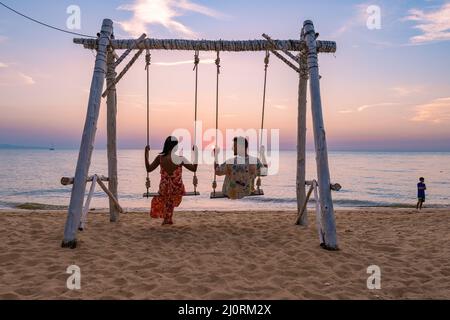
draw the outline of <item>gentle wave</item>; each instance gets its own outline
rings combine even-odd
[[[406,207],[404,208],[410,207],[414,207],[414,205],[406,203],[394,202],[369,201],[364,200],[346,199],[336,199],[332,201],[336,206],[341,207]],[[262,197],[257,199],[254,198],[244,199],[244,201],[253,202],[263,203],[280,204],[296,204],[297,202],[296,198],[272,198]],[[315,200],[310,198],[308,204],[315,205]],[[438,207],[444,207],[443,205]]]
[[[16,191],[8,193],[6,194],[9,196],[34,196],[32,195],[41,196],[51,194],[70,194],[71,190],[72,189],[65,189],[59,188],[57,189],[52,189],[32,190]]]

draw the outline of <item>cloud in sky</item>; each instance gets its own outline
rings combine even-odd
[[[23,80],[24,84],[29,85],[34,85],[36,83],[32,77],[23,73],[18,73],[19,77]]]
[[[402,97],[409,96],[414,94],[423,93],[424,89],[424,87],[422,86],[396,86],[389,89],[397,95]]]
[[[279,110],[287,110],[288,108],[288,106],[284,105],[277,104],[273,105],[273,107]]]
[[[126,21],[118,21],[119,25],[127,32],[134,36],[138,36],[144,32],[148,32],[147,25],[160,25],[180,36],[194,38],[199,37],[191,28],[176,20],[176,18],[191,12],[214,18],[220,18],[224,15],[215,10],[202,5],[197,4],[189,0],[135,0],[132,4],[120,5],[117,10],[133,11],[133,17]]]
[[[338,111],[339,113],[344,114],[348,114],[356,112],[362,112],[368,109],[382,107],[397,106],[401,104],[397,102],[382,102],[384,103],[371,104],[363,105],[355,109],[342,109]]]
[[[344,23],[333,35],[333,37],[338,37],[350,31],[355,28],[360,27],[366,28],[366,23],[368,15],[367,14],[367,8],[371,5],[369,4],[358,4],[354,6],[355,12],[354,10],[354,15],[344,22]]]
[[[399,103],[391,102],[386,102],[382,103],[374,104],[365,105],[358,107],[357,110],[359,112],[361,112],[368,109],[379,107],[383,107],[394,106],[399,105]]]
[[[16,86],[33,85],[36,83],[34,79],[29,75],[23,73],[12,68],[5,64],[0,62],[0,66],[3,70],[5,70],[0,73],[0,86]]]
[[[0,35],[0,44],[7,41],[8,38],[6,36]]]
[[[344,109],[337,111],[342,114],[347,114],[355,112],[353,111],[355,110],[347,109]]]
[[[424,10],[414,9],[409,10],[408,16],[403,19],[406,21],[411,21],[417,24],[413,27],[423,32],[419,35],[417,35],[410,38],[410,42],[414,44],[422,44],[437,41],[441,41],[450,40],[450,2],[447,2],[437,9],[435,9],[425,12]]]
[[[426,104],[416,106],[416,112],[415,116],[410,121],[421,122],[431,122],[437,124],[450,121],[450,97],[445,97],[447,98],[442,98],[436,99]]]

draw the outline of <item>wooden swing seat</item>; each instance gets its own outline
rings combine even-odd
[[[144,193],[143,196],[145,198],[151,198],[156,197],[161,195],[158,193]],[[186,196],[198,196],[201,194],[198,192],[187,192],[183,195]]]
[[[212,192],[210,195],[210,199],[227,199],[229,198],[222,193],[224,192]],[[261,188],[260,190],[256,190],[254,191],[249,195],[246,197],[263,196],[264,196],[264,192]]]

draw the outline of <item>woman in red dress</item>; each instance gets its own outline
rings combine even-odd
[[[178,140],[174,137],[169,137],[165,140],[163,151],[154,160],[150,165],[149,160],[149,145],[145,149],[145,163],[147,171],[150,173],[160,167],[161,179],[158,192],[159,196],[153,198],[152,201],[150,214],[152,218],[164,218],[163,225],[173,225],[173,215],[174,209],[180,205],[185,194],[185,188],[182,179],[182,171],[183,167],[193,172],[197,171],[198,165],[189,163],[189,161],[185,158],[175,154],[178,144]]]

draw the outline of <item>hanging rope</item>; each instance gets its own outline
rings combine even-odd
[[[195,80],[195,102],[194,123],[194,140],[193,151],[196,156],[196,152],[197,152],[196,148],[197,136],[197,131],[198,109],[198,72],[200,60],[199,55],[199,51],[197,50],[195,51],[194,62]],[[194,191],[195,195],[197,193],[198,179],[197,174],[198,173],[194,172],[193,181]],[[194,163],[195,165],[198,160],[199,159],[195,159]]]
[[[218,160],[218,146],[219,124],[219,88],[220,64],[221,60],[220,59],[220,51],[217,51],[217,58],[215,62],[217,68],[216,79],[216,117],[215,122],[216,128],[215,147],[214,152],[215,162],[213,163],[217,164]],[[214,180],[212,185],[213,189],[213,193],[215,197],[217,185],[217,176],[215,168],[214,169]]]
[[[267,49],[266,54],[264,61],[265,67],[264,84],[263,95],[262,112],[261,129],[258,144],[258,154],[261,159],[263,159],[263,163],[265,166],[265,149],[263,145],[262,145],[265,116],[266,97],[267,79],[268,70],[270,59],[270,54],[268,50]],[[256,184],[257,184],[257,189],[259,193],[262,184],[261,182],[261,178],[260,169],[258,172],[258,176]]]
[[[147,92],[147,140],[147,145],[150,149],[150,86],[149,71],[151,63],[151,55],[149,50],[147,50],[145,60],[146,64],[145,68],[146,72]],[[149,172],[147,170],[146,182],[147,196],[148,198],[149,191],[151,187],[151,183],[150,176]]]
[[[266,51],[266,55],[264,60],[265,66],[264,84],[263,93],[262,113],[260,138],[258,145],[258,151],[262,151],[260,149],[262,145],[263,134],[265,118],[266,95],[268,67],[270,60],[270,55],[269,51]]]

